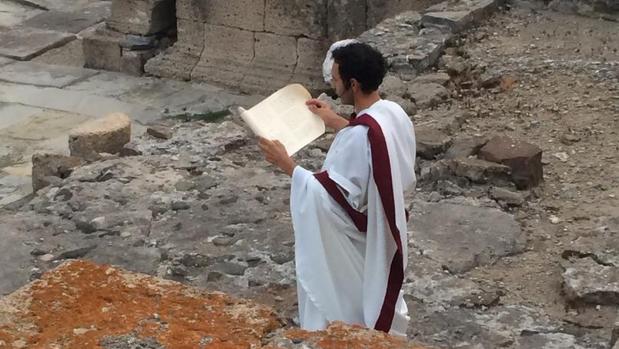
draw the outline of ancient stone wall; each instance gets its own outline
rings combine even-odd
[[[212,82],[247,92],[268,93],[290,82],[299,82],[314,90],[319,90],[327,87],[322,80],[321,65],[325,53],[331,42],[344,38],[355,37],[384,18],[404,10],[418,7],[421,1],[348,0],[267,0],[263,1],[223,0],[176,0],[178,40],[174,47],[147,63],[146,72],[159,76]]]

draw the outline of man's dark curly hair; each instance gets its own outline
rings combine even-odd
[[[332,53],[334,60],[339,66],[339,72],[346,88],[350,88],[351,79],[355,79],[360,83],[362,91],[367,94],[378,89],[382,82],[387,70],[386,61],[380,52],[365,43],[354,43],[335,49]]]

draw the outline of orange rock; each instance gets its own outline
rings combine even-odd
[[[233,298],[220,293],[211,293],[145,275],[129,273],[121,270],[84,261],[72,261],[64,264],[0,301],[0,348],[55,348],[70,349],[101,348],[101,341],[112,336],[131,335],[139,339],[151,338],[167,349],[189,349],[198,348],[207,341],[210,348],[241,348],[260,347],[262,337],[281,326],[276,314],[268,307]]]
[[[148,348],[185,349],[205,348],[212,349],[281,349],[274,339],[283,339],[289,343],[302,342],[315,349],[365,348],[380,349],[425,349],[397,337],[390,336],[385,333],[335,322],[325,331],[310,332],[298,329],[285,329],[273,310],[268,307],[220,293],[209,292],[147,275],[132,273],[108,266],[85,261],[70,261],[43,275],[41,279],[28,285],[0,300],[0,349],[75,349],[135,347],[136,341]]]

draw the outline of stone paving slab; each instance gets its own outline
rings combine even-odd
[[[0,56],[21,60],[28,60],[49,50],[63,45],[75,39],[75,35],[67,33],[30,28],[19,27],[21,28],[14,28],[4,32],[0,32]]]
[[[5,128],[10,127],[42,111],[42,109],[30,106],[19,104],[8,103],[4,103],[0,102],[0,132]]]
[[[73,9],[77,9],[88,5],[94,2],[103,1],[105,2],[107,0],[12,0],[18,2],[19,2],[26,6],[33,8],[37,8],[47,10],[61,10],[68,11]]]
[[[23,22],[22,26],[62,32],[74,33],[75,34],[102,21],[110,16],[111,2],[104,2],[106,1],[91,4],[83,8],[70,12],[66,10],[51,10],[35,16]]]
[[[161,111],[147,106],[134,104],[123,102],[113,98],[108,98],[78,91],[72,91],[49,87],[40,87],[28,85],[21,85],[6,83],[0,83],[0,101],[5,102],[18,103],[47,109],[51,109],[69,112],[94,117],[101,117],[110,113],[117,112],[122,112],[130,115],[133,120],[142,123],[153,121],[161,117]]]
[[[15,61],[15,60],[8,58],[4,57],[0,57],[0,67],[8,64],[16,62]]]
[[[0,80],[2,81],[39,86],[45,86],[61,88],[76,82],[97,74],[98,72],[94,70],[80,68],[52,65],[30,62],[18,62],[0,68]]]
[[[10,28],[18,25],[25,20],[32,17],[45,12],[40,9],[38,9],[27,6],[11,1],[2,0],[0,3],[0,28],[5,27]]]

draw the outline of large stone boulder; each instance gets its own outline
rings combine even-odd
[[[69,135],[69,147],[72,156],[87,158],[91,158],[94,154],[103,153],[116,154],[122,150],[124,145],[130,142],[131,132],[131,122],[128,116],[122,113],[113,113],[102,118],[87,122],[72,130]]]
[[[250,301],[234,298],[220,292],[209,292],[177,283],[86,261],[77,260],[65,263],[45,274],[41,278],[0,300],[0,343],[11,343],[13,348],[55,347],[60,341],[65,348],[103,348],[107,349],[126,348],[261,348],[266,349],[297,348],[298,342],[315,349],[341,348],[422,349],[424,348],[381,332],[335,323],[324,331],[311,332],[283,327],[283,323],[271,308]]]
[[[480,149],[479,158],[489,161],[499,163],[510,167],[513,181],[519,189],[525,189],[537,186],[543,180],[542,151],[538,146],[519,140],[504,136],[497,136],[493,138]]]
[[[437,203],[415,202],[409,229],[413,231],[412,240],[417,248],[421,250],[421,254],[441,264],[443,268],[454,274],[464,273],[478,266],[492,264],[502,257],[512,255],[523,251],[526,245],[526,236],[512,215],[493,208],[447,203]]]
[[[590,303],[595,305],[602,304],[619,305],[619,268],[611,265],[603,265],[598,263],[591,258],[580,258],[570,264],[565,270],[563,274],[565,295],[570,301]]]
[[[41,154],[37,153],[32,156],[32,181],[33,191],[35,192],[47,186],[56,180],[67,178],[75,168],[83,164],[84,162],[81,158],[56,154]]]

